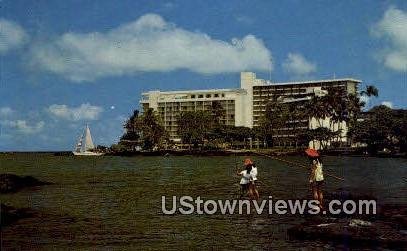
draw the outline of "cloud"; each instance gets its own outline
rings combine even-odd
[[[48,107],[47,110],[51,115],[57,118],[74,121],[85,120],[96,120],[98,119],[101,112],[103,112],[103,108],[97,106],[93,106],[88,103],[84,104],[79,105],[81,106],[75,107],[69,107],[66,105],[62,105],[54,104]]]
[[[384,41],[388,42],[388,47],[383,49],[379,54],[379,59],[386,67],[395,71],[407,71],[407,12],[398,9],[394,7],[391,7],[386,10],[381,20],[372,27],[372,34],[377,37],[384,39]]]
[[[1,118],[10,116],[10,115],[14,113],[14,111],[9,107],[0,107],[0,116]]]
[[[393,108],[393,103],[389,101],[384,101],[380,104],[386,106],[390,108]]]
[[[40,121],[34,124],[30,125],[28,123],[26,120],[4,120],[0,122],[2,126],[5,126],[10,128],[15,129],[20,132],[26,134],[32,134],[40,132],[44,127],[45,123],[44,121]]]
[[[16,118],[16,111],[9,107],[0,107],[0,125],[4,128],[11,129],[15,131],[16,132],[26,134],[32,134],[37,133],[43,130],[45,123],[45,122],[41,120],[41,121],[35,123],[27,122],[32,120],[30,119],[28,120]],[[0,131],[0,135],[5,133]],[[8,132],[7,136],[8,135],[13,135]],[[33,118],[34,121],[37,118]],[[5,131],[10,131],[11,130],[7,130]]]
[[[161,16],[154,14],[146,14],[133,22],[122,25],[105,33],[96,32],[88,33],[66,33],[51,41],[34,45],[31,49],[31,65],[52,73],[61,75],[74,82],[91,81],[99,78],[111,76],[129,75],[142,72],[165,72],[184,69],[203,74],[213,74],[251,70],[268,70],[271,65],[271,53],[259,39],[252,35],[247,35],[241,39],[233,38],[230,42],[214,39],[207,34],[196,31],[190,31],[180,28],[173,24],[165,21]]]
[[[296,53],[289,53],[287,56],[286,60],[283,62],[282,66],[284,70],[288,73],[302,76],[307,75],[316,71],[317,68],[315,64],[308,61],[300,54]]]
[[[0,21],[0,53],[1,55],[5,54],[9,51],[20,47],[28,40],[28,36],[22,27],[17,24],[17,23],[1,18]]]
[[[254,19],[248,16],[240,15],[239,15],[235,17],[236,21],[243,24],[248,24],[246,25],[252,24],[254,23]]]

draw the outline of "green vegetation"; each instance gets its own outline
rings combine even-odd
[[[308,116],[309,119],[314,118],[317,120],[318,128],[310,128],[301,136],[308,141],[314,140],[319,142],[323,149],[326,149],[329,141],[331,147],[342,146],[343,142],[339,140],[343,130],[341,121],[346,123],[350,129],[355,126],[365,104],[365,103],[360,100],[360,96],[373,97],[371,96],[378,97],[378,92],[377,88],[369,84],[364,91],[363,89],[358,95],[351,94],[347,95],[342,91],[334,90],[331,89],[327,95],[321,97],[315,96],[313,98],[306,106],[304,110],[304,116]],[[324,121],[330,117],[328,125],[324,124]],[[337,130],[334,130],[334,125],[337,124],[338,126]]]
[[[193,145],[196,149],[199,145],[203,145],[204,141],[209,139],[209,135],[214,132],[211,130],[214,128],[215,124],[213,117],[211,113],[207,111],[187,111],[189,112],[184,112],[179,116],[178,121],[178,134],[181,138],[182,142],[188,144]]]
[[[280,102],[277,98],[272,98],[266,106],[266,110],[264,116],[261,117],[260,126],[255,130],[255,134],[258,138],[262,139],[266,146],[274,146],[274,141],[273,136],[275,136],[278,129],[282,127],[288,120],[288,113],[287,106]]]
[[[388,107],[382,105],[374,107],[366,113],[365,117],[358,120],[350,130],[348,134],[354,142],[358,142],[365,144],[369,153],[374,154],[387,148],[389,152],[406,152],[407,148],[407,110],[394,110]]]
[[[222,106],[217,102],[213,102],[211,110],[205,111],[189,111],[181,113],[178,119],[178,134],[181,138],[183,144],[189,144],[190,147],[204,149],[202,148],[208,149],[231,148],[235,147],[245,141],[245,139],[250,137],[254,134],[251,129],[246,127],[238,127],[221,124],[221,118],[225,115]]]
[[[113,146],[114,149],[118,151],[133,151],[140,147],[145,150],[152,150],[161,148],[163,144],[167,141],[168,136],[157,114],[151,109],[147,109],[144,114],[140,116],[138,110],[134,111],[132,116],[125,122],[124,127],[126,130],[125,134],[122,136],[118,145]]]

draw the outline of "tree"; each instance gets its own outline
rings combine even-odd
[[[278,98],[274,97],[269,100],[266,106],[266,110],[264,114],[261,118],[260,125],[256,132],[257,136],[263,139],[266,144],[271,146],[275,143],[273,137],[275,137],[278,131],[282,129],[282,126],[286,123],[288,119],[287,113],[287,106],[283,105]]]
[[[199,145],[203,145],[204,141],[208,138],[210,131],[213,127],[213,118],[211,112],[207,111],[188,111],[186,112],[182,112],[179,117],[177,121],[178,125],[178,134],[181,138],[182,142],[194,145],[194,147],[198,147]]]
[[[306,112],[308,115],[308,119],[310,122],[309,124],[307,136],[312,138],[309,139],[312,141],[316,140],[320,141],[320,146],[321,144],[322,143],[320,139],[326,135],[322,135],[317,138],[314,136],[319,136],[313,131],[318,128],[324,127],[323,121],[330,115],[329,101],[330,101],[328,96],[313,96],[311,100],[306,105],[306,109],[305,107]],[[314,118],[317,122],[317,124],[316,128],[312,128],[311,123]],[[324,131],[320,130],[320,134],[321,133],[327,132],[324,130]]]
[[[394,110],[393,113],[394,113],[394,117],[392,131],[392,136],[397,138],[396,144],[399,148],[400,152],[407,152],[407,110]]]
[[[238,144],[239,143],[243,142],[248,138],[253,138],[254,136],[253,131],[251,128],[245,127],[227,126],[223,126],[221,132],[219,136],[225,143],[229,142],[232,148]]]
[[[357,121],[350,129],[348,133],[349,137],[354,141],[367,144],[368,151],[374,154],[379,150],[384,148],[388,148],[392,147],[393,143],[393,139],[400,135],[395,133],[395,126],[396,124],[394,114],[391,108],[381,105],[373,108],[367,113],[366,117],[362,120]]]
[[[133,151],[135,150],[137,146],[141,145],[143,149],[147,150],[151,150],[155,148],[160,147],[165,139],[167,138],[167,134],[159,118],[152,109],[147,109],[143,115],[139,116],[139,111],[135,110],[130,118],[125,122],[124,127],[126,131],[122,136],[119,144],[125,146],[128,150]]]
[[[379,93],[378,89],[375,86],[371,85],[367,85],[364,91],[363,89],[360,93],[361,96],[366,96],[370,97],[375,96],[373,97],[378,97]]]
[[[307,116],[305,111],[302,105],[298,104],[295,102],[291,103],[289,103],[287,108],[288,110],[288,126],[290,130],[290,134],[294,135],[294,139],[295,147],[298,147],[299,141],[302,139],[298,136],[301,134],[301,130],[299,130],[299,126],[302,122],[305,117]]]
[[[323,125],[323,119],[325,119],[328,115],[329,117],[328,107],[326,106],[328,99],[326,96],[322,97],[318,96],[313,96],[311,100],[307,103],[306,108],[307,113],[310,121],[314,118],[317,121],[318,125],[317,127],[322,127]]]
[[[150,150],[151,150],[157,147],[160,147],[162,142],[166,137],[167,139],[167,134],[160,120],[160,119],[151,108],[147,110],[146,110],[144,114],[141,116],[141,132],[143,144],[143,149]]]
[[[133,141],[137,141],[140,137],[140,131],[141,129],[139,121],[139,112],[138,110],[134,110],[133,113],[128,120],[127,119],[124,125],[125,132],[121,138],[123,140]]]
[[[365,107],[366,103],[359,98],[363,96],[368,97],[378,97],[379,93],[378,89],[374,85],[369,85],[358,94],[349,94],[346,98],[345,103],[346,101],[346,110],[344,113],[344,119],[347,123],[349,130],[348,136],[356,132],[361,132],[360,123],[357,125],[360,116],[364,107]],[[350,136],[350,143],[352,146],[352,142],[357,138]]]
[[[217,124],[219,125],[221,124],[220,120],[221,122],[222,117],[224,117],[225,113],[224,109],[219,101],[213,101],[211,107],[211,109],[212,115]]]

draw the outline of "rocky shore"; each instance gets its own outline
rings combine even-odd
[[[11,224],[21,219],[33,216],[33,211],[27,208],[20,208],[20,209],[1,203],[0,208],[1,218],[1,222],[0,227],[2,228]]]
[[[21,189],[39,186],[52,184],[53,183],[41,181],[31,176],[20,176],[13,174],[0,174],[0,194],[10,193],[14,193],[20,191]],[[0,207],[1,219],[1,227],[7,226],[23,218],[32,217],[34,214],[32,210],[27,208],[15,208],[11,206],[1,203]]]
[[[44,182],[37,179],[31,176],[18,176],[14,174],[0,174],[0,193],[13,193],[25,188],[53,184],[49,182]]]
[[[320,240],[345,245],[371,247],[375,247],[379,246],[385,248],[398,249],[402,249],[407,246],[407,205],[403,204],[378,204],[376,214],[362,214],[344,215],[346,214],[333,215],[328,213],[325,215],[304,215],[304,222],[288,229],[288,237],[297,239]],[[349,199],[356,201],[360,199],[366,200],[375,199],[371,196],[367,195],[353,194],[345,190],[341,189],[326,195],[326,205],[328,205],[329,201],[335,199],[342,202]]]

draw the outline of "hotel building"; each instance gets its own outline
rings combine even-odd
[[[224,115],[221,119],[221,123],[228,125],[241,126],[253,128],[258,126],[265,111],[267,104],[271,98],[278,98],[284,103],[290,103],[294,102],[298,105],[298,109],[304,108],[304,103],[312,99],[313,96],[322,96],[327,95],[329,89],[341,90],[344,95],[351,94],[356,94],[358,85],[361,81],[350,78],[279,83],[273,83],[267,80],[256,78],[256,74],[252,72],[241,72],[240,88],[234,89],[221,89],[199,90],[177,91],[150,91],[142,94],[141,105],[144,110],[151,108],[158,113],[164,125],[165,129],[169,132],[170,138],[176,142],[181,141],[177,134],[177,118],[181,112],[186,111],[210,110],[213,102],[219,102],[222,106],[224,110]],[[345,142],[347,129],[345,122],[335,124],[329,123],[329,119],[322,121],[322,126],[326,126],[331,125],[331,130],[342,129],[342,135],[338,140]],[[291,121],[297,123],[299,128],[308,129],[306,128],[314,129],[320,125],[315,119],[305,120]],[[281,129],[276,137],[289,139],[295,137],[297,134],[290,133],[287,127]]]

